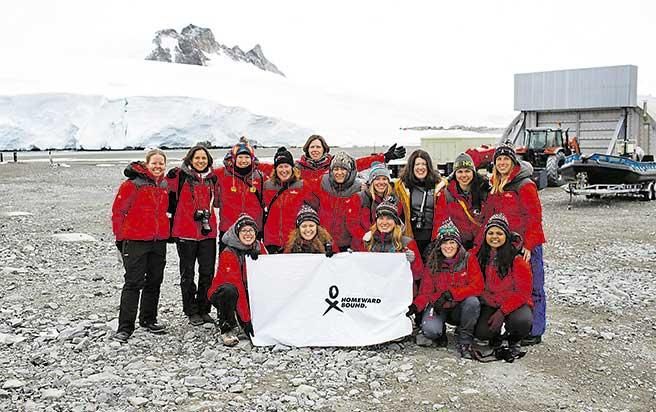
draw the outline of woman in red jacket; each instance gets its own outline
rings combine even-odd
[[[283,253],[309,253],[313,254],[318,253],[324,254],[329,258],[339,251],[330,234],[319,223],[319,216],[313,208],[307,205],[302,205],[296,217],[296,225],[295,229],[291,231]]]
[[[402,222],[398,214],[398,207],[394,198],[386,198],[376,209],[375,221],[363,239],[364,243],[362,249],[369,252],[388,253],[405,253],[407,259],[410,263],[413,276],[413,280],[418,280],[421,276],[424,268],[419,250],[415,241],[411,238],[403,235]]]
[[[456,347],[461,356],[467,358],[476,358],[472,345],[474,337],[474,330],[480,314],[480,305],[478,297],[483,291],[483,277],[476,257],[463,247],[458,229],[449,218],[439,226],[437,239],[429,254],[419,292],[409,312],[423,312],[421,327],[423,333],[417,336],[417,345],[431,345],[433,340],[437,340],[438,346],[447,347],[446,322],[457,326],[457,342]]]
[[[486,213],[488,217],[497,213],[503,213],[507,218],[511,231],[515,232],[522,236],[524,243],[522,253],[524,260],[530,264],[533,282],[532,289],[532,299],[535,304],[531,334],[524,341],[524,345],[539,344],[546,329],[546,296],[544,288],[543,245],[546,241],[542,225],[542,209],[536,185],[530,178],[533,172],[532,166],[528,163],[518,160],[513,147],[507,143],[497,147],[494,154],[494,168],[490,182],[492,187],[486,206]]]
[[[361,213],[361,220],[363,228],[368,231],[376,220],[376,209],[383,200],[387,198],[393,198],[397,206],[398,215],[403,222],[403,208],[401,202],[398,201],[391,182],[391,173],[384,163],[374,162],[371,167],[367,180],[367,188],[360,193],[362,206]]]
[[[209,301],[217,308],[218,325],[222,335],[223,344],[227,346],[235,346],[239,341],[234,331],[238,319],[245,333],[250,337],[254,336],[251,319],[248,294],[246,256],[250,256],[255,261],[260,254],[267,254],[263,244],[256,239],[258,229],[255,220],[244,213],[236,221],[224,234],[222,240],[226,246],[219,256],[219,264],[211,286],[207,294]]]
[[[501,346],[501,326],[505,324],[510,352],[514,358],[522,356],[520,341],[530,333],[533,315],[532,311],[533,303],[531,299],[531,273],[529,265],[519,253],[521,246],[516,247],[513,243],[522,240],[520,236],[511,232],[509,224],[504,214],[495,214],[489,219],[484,232],[485,240],[478,252],[477,256],[485,281],[485,288],[480,298],[481,304],[480,316],[476,328],[475,334],[477,338],[490,341],[490,346],[494,348]]]
[[[483,214],[481,213],[490,189],[488,180],[476,172],[473,161],[467,153],[460,153],[453,164],[453,174],[448,177],[449,182],[442,195],[438,198],[434,213],[433,222],[442,222],[450,218],[459,231],[463,247],[467,250],[471,250],[483,224]],[[433,227],[432,240],[437,237],[440,226],[436,223]]]
[[[359,195],[361,183],[356,177],[357,172],[354,159],[345,152],[339,152],[333,157],[329,173],[323,175],[320,186],[315,193],[321,225],[326,228],[332,236],[341,252],[358,247],[365,232],[360,223],[361,203]]]
[[[321,177],[329,171],[333,156],[329,154],[330,148],[323,137],[319,135],[311,135],[307,140],[303,147],[303,154],[296,164],[297,168],[301,171],[301,176],[306,183],[314,188],[320,185]],[[406,152],[404,147],[395,144],[390,147],[386,153],[376,154],[359,158],[355,161],[357,170],[360,171],[367,169],[374,161],[383,162],[388,162],[394,159],[400,159],[404,157]]]
[[[234,145],[224,160],[224,167],[216,171],[220,212],[219,230],[221,240],[223,234],[234,224],[239,216],[244,213],[252,217],[260,228],[262,227],[263,211],[263,197],[262,192],[265,175],[258,165],[253,148],[246,141]],[[221,251],[225,244],[221,241],[220,245]]]
[[[211,282],[215,266],[216,252],[217,225],[214,208],[218,206],[217,179],[212,168],[213,158],[205,146],[194,146],[188,151],[180,167],[171,169],[167,175],[169,183],[169,208],[173,218],[172,235],[175,239],[179,259],[180,283],[184,313],[189,319],[190,324],[197,326],[207,323],[213,324],[213,319],[209,314],[211,306],[207,298],[207,290]],[[196,262],[198,262],[198,288],[194,282]]]
[[[309,200],[310,194],[300,177],[300,172],[294,165],[293,156],[286,148],[280,147],[274,157],[274,168],[269,179],[264,184],[264,193],[263,197],[265,209],[264,220],[264,243],[269,253],[281,253],[291,233],[295,229],[296,213],[304,202]]]
[[[151,333],[164,333],[166,329],[164,325],[158,323],[157,314],[160,291],[166,260],[166,243],[170,233],[169,229],[170,225],[167,215],[168,199],[168,191],[167,182],[164,176],[166,165],[166,156],[161,150],[153,149],[147,153],[145,162],[132,162],[123,173],[129,178],[121,184],[112,207],[112,223],[117,245],[121,249],[125,273],[125,281],[122,289],[117,333],[112,338],[125,343],[134,331],[139,303],[139,325]]]

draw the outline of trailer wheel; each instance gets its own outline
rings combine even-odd
[[[656,199],[656,187],[655,182],[650,182],[647,187],[647,189],[643,192],[644,198],[644,200],[648,201]]]
[[[565,158],[564,154],[561,152],[559,152],[554,155],[552,155],[547,158],[546,167],[548,186],[560,186],[561,182],[559,171],[559,168],[564,164]]]

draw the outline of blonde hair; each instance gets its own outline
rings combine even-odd
[[[167,160],[166,154],[161,150],[157,148],[155,148],[150,150],[146,153],[145,160],[146,158],[146,163],[149,163],[150,159],[155,155],[160,155],[164,158],[165,164]]]
[[[292,166],[292,175],[288,181],[289,183],[293,183],[301,180],[301,173],[299,169],[295,166]],[[281,185],[282,183],[278,177],[276,167],[274,167],[271,172],[269,177],[273,182],[274,183],[278,185]]]
[[[400,225],[395,222],[395,226],[392,232],[392,242],[394,247],[397,251],[401,251],[403,249],[403,245],[402,241],[403,233]],[[366,247],[369,252],[373,248],[374,242],[375,234],[379,231],[375,222],[370,228],[371,236],[370,240],[366,242]]]
[[[380,197],[385,198],[390,195],[394,192],[394,190],[388,178],[387,188],[386,186],[385,193]],[[375,198],[377,194],[374,188],[373,181],[372,182],[369,186],[369,192],[371,195],[372,199],[376,199]]]
[[[509,174],[503,177],[497,170],[494,166],[490,181],[492,188],[490,194],[497,194],[504,193],[504,189],[508,181]]]

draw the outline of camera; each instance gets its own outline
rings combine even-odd
[[[418,216],[413,216],[411,219],[415,229],[420,230],[424,229],[425,225],[425,218],[422,214]]]
[[[193,217],[195,221],[199,221],[201,224],[201,235],[207,235],[213,230],[210,226],[209,221],[211,214],[209,210],[205,209],[201,210],[196,210]]]

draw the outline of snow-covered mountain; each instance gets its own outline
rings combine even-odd
[[[182,29],[180,34],[174,29],[158,30],[153,41],[154,48],[145,59],[149,60],[206,66],[211,65],[213,59],[227,57],[235,61],[251,64],[262,70],[285,76],[278,68],[265,57],[259,44],[245,53],[239,46],[229,47],[216,41],[211,29],[199,27],[191,24]]]
[[[385,145],[397,141],[407,145],[419,143],[419,137],[430,133],[404,130],[400,127],[429,124],[444,124],[449,121],[429,110],[363,97],[337,93],[306,85],[224,55],[214,55],[210,66],[178,64],[136,59],[101,59],[76,58],[44,59],[44,55],[35,54],[19,59],[11,59],[3,64],[0,74],[0,150],[39,148],[77,148],[96,149],[107,147],[118,149],[130,146],[188,146],[198,141],[211,141],[218,145],[233,144],[243,134],[263,145],[301,145],[310,134],[322,134],[331,145],[349,146]],[[208,32],[197,38],[211,39]]]

